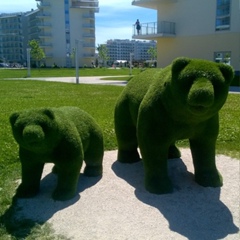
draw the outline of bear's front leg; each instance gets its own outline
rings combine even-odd
[[[80,171],[82,164],[82,160],[76,159],[73,161],[71,158],[71,162],[67,162],[59,164],[59,163],[55,165],[56,172],[58,176],[58,181],[57,186],[52,196],[54,200],[63,201],[68,200],[72,198],[76,195],[77,188],[79,177]]]
[[[215,158],[215,141],[210,141],[206,139],[201,141],[200,139],[198,140],[190,140],[190,144],[192,155],[195,171],[195,181],[200,185],[206,187],[219,187],[223,185],[223,182],[221,174],[218,171],[216,167]]]
[[[168,176],[168,157],[170,145],[171,145],[169,140],[163,137],[167,134],[162,135],[162,131],[149,119],[149,122],[144,122],[143,126],[139,120],[138,129],[138,133],[139,145],[141,152],[143,162],[144,166],[145,180],[145,186],[146,190],[152,193],[157,194],[164,194],[173,192],[173,187],[171,182]]]
[[[173,191],[173,187],[171,182],[168,176],[167,157],[168,155],[168,147],[163,147],[159,146],[158,148],[149,147],[148,149],[143,149],[142,147],[141,151],[143,158],[145,177],[145,189],[151,193],[158,194],[165,194],[170,193]]]
[[[189,139],[195,171],[195,181],[199,184],[205,187],[219,187],[223,185],[222,178],[221,174],[217,171],[215,160],[215,147],[218,134],[219,130],[219,123],[218,114],[217,114],[210,119],[197,127],[194,137]]]
[[[44,165],[44,163],[42,163],[34,162],[34,159],[29,160],[21,159],[22,175],[22,181],[16,191],[16,197],[21,198],[30,198],[35,196],[39,191],[40,185],[40,181]]]

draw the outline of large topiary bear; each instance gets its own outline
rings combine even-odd
[[[103,135],[101,129],[90,115],[76,107],[62,107],[58,108],[50,108],[30,109],[17,113],[13,113],[10,117],[10,121],[14,137],[19,145],[19,153],[22,169],[22,182],[18,188],[16,194],[17,197],[24,198],[35,196],[39,191],[40,181],[43,169],[45,163],[51,162],[55,164],[53,170],[58,176],[58,181],[57,186],[53,194],[54,200],[67,200],[73,198],[76,193],[79,175],[83,160],[85,160],[86,166],[83,173],[87,176],[98,176],[102,174],[102,163],[104,150],[103,141]]]
[[[180,157],[180,153],[175,144],[176,141],[182,139],[189,139],[195,171],[195,178],[196,182],[203,186],[217,187],[222,186],[222,178],[215,165],[215,145],[219,130],[219,121],[218,112],[225,102],[227,97],[230,83],[233,77],[233,69],[227,65],[199,59],[176,58],[171,65],[161,70],[148,70],[133,78],[128,84],[120,96],[115,108],[115,128],[118,144],[118,161],[130,163],[135,162],[140,160],[137,148],[139,146],[143,160],[145,175],[145,186],[148,191],[152,193],[161,194],[172,192],[173,188],[167,172],[167,158]]]

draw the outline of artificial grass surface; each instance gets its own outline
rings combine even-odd
[[[0,104],[1,108],[0,115],[0,206],[0,239],[33,239],[44,236],[44,228],[40,228],[38,224],[34,231],[26,238],[26,234],[30,231],[24,231],[20,228],[33,228],[32,223],[25,221],[21,223],[12,220],[13,215],[9,211],[8,215],[3,213],[11,206],[13,196],[17,185],[16,181],[20,178],[20,163],[18,157],[18,147],[13,138],[9,122],[9,117],[12,112],[30,108],[43,107],[76,106],[84,110],[93,116],[103,130],[105,145],[105,150],[111,150],[117,148],[114,130],[113,119],[113,113],[116,101],[123,88],[119,86],[91,85],[52,82],[25,80],[12,81],[2,80],[0,83]],[[240,127],[239,123],[240,115],[239,105],[240,101],[240,94],[230,94],[226,103],[220,112],[220,131],[217,143],[217,153],[225,154],[240,159],[239,143],[240,141]],[[188,147],[188,141],[179,141],[178,147]],[[61,239],[56,237],[37,238],[39,239]]]
[[[72,77],[76,75],[76,70],[73,68],[40,68],[38,69],[34,68],[32,69],[31,70],[31,77]],[[82,76],[114,76],[125,75],[129,75],[129,69],[127,68],[111,69],[113,68],[80,68],[79,71],[79,75]],[[27,69],[0,69],[0,78],[26,78],[27,76]],[[138,68],[136,68],[132,69],[132,75],[138,74],[142,70]]]

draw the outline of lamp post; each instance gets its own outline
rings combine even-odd
[[[30,59],[30,54],[31,48],[27,48],[27,66],[28,72],[27,76],[30,77],[31,75]]]
[[[78,54],[78,44],[79,42],[76,38],[75,43],[75,60],[76,74],[76,84],[79,84],[79,69]]]
[[[132,53],[130,53],[130,62],[129,75],[132,75],[132,58],[134,54]]]

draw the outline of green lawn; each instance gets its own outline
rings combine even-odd
[[[31,69],[31,77],[68,77],[75,76],[77,71],[73,68],[40,68],[38,69]],[[116,69],[100,68],[80,68],[79,71],[79,75],[82,76],[114,76],[125,75],[129,75],[129,69],[127,68]],[[27,70],[25,69],[0,69],[0,78],[23,78],[27,77]],[[138,74],[141,70],[142,69],[135,68],[131,70],[133,75]]]
[[[13,112],[28,108],[51,106],[49,107],[68,106],[78,106],[92,115],[103,129],[105,141],[105,150],[117,149],[114,131],[113,118],[113,113],[116,100],[123,88],[119,86],[113,86],[91,85],[36,81],[28,80],[20,80],[16,81],[0,80],[0,107],[1,105],[0,119],[0,213],[0,240],[11,239],[25,239],[30,240],[42,236],[37,239],[63,239],[62,237],[54,235],[48,225],[41,228],[39,224],[35,225],[33,222],[24,220],[18,221],[13,221],[14,213],[15,209],[13,208],[12,199],[17,185],[16,180],[20,179],[20,165],[18,157],[18,147],[13,138],[9,122],[9,115]],[[220,112],[220,132],[217,144],[217,153],[225,154],[240,159],[239,145],[240,139],[240,128],[239,124],[240,114],[239,108],[240,94],[230,94],[226,104]],[[182,141],[178,143],[180,147],[188,147],[187,141]]]

